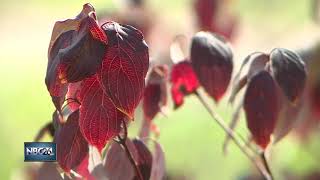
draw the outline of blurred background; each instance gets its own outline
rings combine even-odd
[[[236,71],[245,56],[255,51],[262,51],[267,52],[276,47],[284,47],[290,49],[297,49],[309,47],[319,39],[320,24],[315,23],[312,11],[317,7],[309,0],[226,0],[217,8],[216,21],[215,25],[209,27],[200,25],[195,12],[196,7],[195,0],[145,0],[142,9],[135,9],[137,5],[129,4],[124,0],[93,0],[89,1],[77,0],[57,0],[53,1],[31,0],[22,1],[14,0],[2,0],[0,8],[0,145],[0,179],[27,179],[25,167],[31,164],[23,162],[23,142],[32,141],[41,127],[51,119],[54,108],[44,82],[47,63],[47,50],[55,21],[75,17],[81,10],[83,4],[89,2],[94,6],[100,23],[106,20],[113,20],[123,22],[138,22],[137,26],[141,27],[150,46],[151,59],[155,62],[170,62],[169,47],[174,37],[178,34],[184,34],[188,39],[200,29],[216,31],[225,35],[232,45],[235,57]],[[231,142],[228,155],[224,156],[222,150],[222,146],[225,136],[224,132],[214,123],[209,115],[195,97],[190,96],[186,100],[184,106],[175,112],[169,106],[168,117],[158,115],[155,122],[161,130],[160,141],[165,151],[168,175],[173,179],[197,179],[201,180],[220,179],[224,180],[235,179],[242,179],[254,173],[254,168],[245,156]],[[320,171],[320,147],[319,134],[308,137],[308,141],[291,133],[273,147],[270,165],[277,179],[284,179],[291,176],[306,177]],[[217,105],[211,100],[212,107],[218,111],[226,121],[230,121],[233,109],[227,102],[229,94]],[[130,136],[136,136],[140,125],[138,117],[130,128]],[[243,116],[237,131],[247,137],[248,133]],[[131,1],[140,4],[141,0]],[[141,25],[139,18],[143,19]]]

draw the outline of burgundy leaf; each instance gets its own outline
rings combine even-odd
[[[177,64],[173,65],[171,72],[171,74],[170,81],[172,85],[171,88],[171,95],[173,99],[174,103],[175,109],[179,107],[183,104],[183,99],[185,95],[187,95],[191,94],[195,92],[199,86],[199,83],[196,75],[192,67],[190,62],[186,60],[184,60]]]
[[[109,97],[104,94],[101,86],[95,75],[91,77],[83,80],[83,82],[80,94],[80,100],[81,104],[80,109],[80,129],[86,140],[91,144],[97,147],[101,151],[106,144],[108,140],[119,134],[121,128],[121,124],[125,117],[123,113],[116,109]]]
[[[67,91],[67,82],[75,82],[91,75],[95,74],[99,66],[101,65],[106,48],[107,39],[104,33],[97,24],[93,7],[89,4],[85,4],[81,13],[74,19],[69,19],[64,21],[56,22],[53,31],[49,47],[47,72],[45,81],[53,101],[58,111],[61,111],[61,106],[63,103],[65,95]]]
[[[166,172],[164,171],[166,170],[165,163],[165,157],[164,152],[161,146],[158,142],[154,141],[154,148],[152,164],[151,175],[150,179],[153,180],[162,180],[164,177]]]
[[[99,77],[104,90],[118,109],[125,114],[131,119],[133,119],[134,111],[139,102],[142,97],[145,84],[145,78],[149,65],[149,60],[148,47],[144,40],[141,32],[133,27],[128,25],[124,25],[113,22],[109,22],[102,25],[102,27],[108,38],[108,47],[107,52],[105,55],[102,67],[99,73]]]
[[[79,81],[96,73],[99,67],[101,66],[106,49],[107,38],[103,31],[99,27],[95,19],[89,16],[81,21],[79,28],[75,36],[71,45],[66,48],[60,50],[58,54],[58,61],[66,67],[65,71],[61,75],[60,79],[69,82],[75,82]]]
[[[224,15],[223,18],[224,20],[222,24],[221,20],[216,20],[214,21],[210,30],[211,31],[215,33],[220,35],[229,40],[233,40],[232,39],[238,26],[238,18],[237,20],[236,16]]]
[[[199,32],[194,36],[192,40],[191,51],[191,57],[192,65],[197,76],[201,84],[209,95],[214,98],[215,101],[218,102],[225,92],[230,82],[233,68],[233,55],[230,47],[225,41],[210,33],[204,32]]]
[[[150,121],[152,120],[161,109],[161,107],[165,106],[167,103],[167,86],[166,82],[168,74],[168,67],[165,65],[160,65],[162,66],[157,66],[152,69],[144,91],[143,104],[143,109],[145,120]]]
[[[295,102],[297,99],[302,93],[305,86],[306,80],[306,74],[305,65],[301,58],[295,53],[286,49],[277,48],[272,51],[270,55],[272,72],[276,80],[286,96],[291,102]]]
[[[127,156],[127,155],[121,145],[115,142],[112,142],[109,147],[106,154],[103,164],[104,165],[106,169],[106,173],[108,174],[108,178],[111,180],[130,180],[134,178],[135,174],[135,173],[134,169]],[[137,157],[138,153],[133,142],[129,139],[127,139],[126,144],[134,159],[137,160]]]
[[[320,117],[320,80],[318,79],[317,78],[311,87],[310,94],[311,98],[310,96],[312,110],[315,116]]]
[[[215,18],[215,15],[217,11],[219,2],[216,0],[195,0],[195,4],[194,4],[197,21],[199,26],[201,30],[208,31],[210,31],[212,26],[212,24]]]
[[[80,131],[79,124],[79,111],[74,111],[68,118],[67,122],[64,124],[62,126],[57,133],[55,139],[55,141],[57,145],[57,156],[58,162],[60,166],[64,171],[68,172],[72,169],[78,166],[84,159],[88,153],[88,144],[84,138]]]
[[[270,74],[266,71],[261,71],[254,76],[253,76],[248,85],[247,89],[245,93],[244,102],[244,108],[246,116],[247,121],[247,125],[252,135],[253,139],[261,148],[265,149],[270,141],[270,137],[274,130],[279,113],[280,108],[279,99],[276,82],[275,82]]]
[[[48,89],[52,98],[52,100],[56,108],[60,113],[61,111],[61,107],[64,101],[65,95],[67,92],[67,86],[66,82],[59,79],[62,75],[65,70],[65,66],[59,62],[57,58],[59,50],[60,49],[70,45],[71,43],[73,31],[69,31],[64,33],[58,38],[53,46],[49,55],[49,59],[47,68],[47,72],[45,81]]]
[[[109,180],[124,180],[137,179],[134,169],[127,156],[124,149],[122,148],[120,144],[113,142],[109,147],[105,158],[103,163],[106,169],[106,174],[107,172]],[[148,179],[150,178],[152,163],[152,155],[147,146],[141,140],[135,139],[133,140],[127,139],[126,144],[133,157],[133,158],[137,165],[144,179]]]
[[[44,162],[41,166],[38,171],[38,174],[36,180],[63,180],[63,179],[57,169],[57,165],[56,163],[48,162]],[[66,177],[65,176],[65,180],[70,180],[70,178]]]
[[[135,139],[132,141],[135,146],[136,150],[137,150],[138,154],[137,164],[140,171],[142,175],[143,179],[147,180],[148,179],[150,178],[152,165],[152,155],[147,146],[141,140]],[[133,179],[137,180],[139,179],[137,176]]]

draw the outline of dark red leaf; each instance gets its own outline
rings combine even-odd
[[[143,108],[144,116],[146,120],[151,121],[156,115],[160,110],[160,103],[159,105],[161,98],[161,88],[160,84],[147,84],[147,85],[144,91],[143,104]]]
[[[73,31],[69,31],[64,33],[58,38],[53,46],[49,55],[49,59],[47,68],[47,72],[45,81],[48,89],[52,98],[52,100],[56,108],[60,113],[61,111],[61,107],[64,101],[65,95],[67,92],[67,86],[66,82],[62,82],[59,78],[63,72],[65,68],[64,65],[60,64],[59,60],[57,58],[59,50],[68,46],[71,44],[72,36],[74,32]]]
[[[74,19],[69,19],[64,21],[56,22],[53,31],[49,47],[47,72],[45,81],[53,101],[58,111],[61,111],[61,106],[63,103],[65,95],[67,91],[67,82],[77,82],[88,76],[95,74],[97,70],[101,65],[106,48],[107,39],[104,33],[97,24],[93,7],[89,4],[85,4],[81,13]]]
[[[234,36],[236,29],[237,31],[238,23],[238,18],[237,20],[236,16],[224,15],[223,18],[224,21],[220,20],[221,21],[217,20],[214,21],[210,30],[211,31],[222,36],[227,39],[231,41]]]
[[[134,111],[139,102],[142,97],[145,84],[145,78],[149,65],[149,60],[148,47],[144,40],[141,32],[133,27],[127,25],[123,25],[113,22],[109,22],[102,25],[102,28],[108,37],[108,49],[105,55],[102,67],[99,73],[99,77],[104,90],[118,109],[125,114],[131,119],[133,119]]]
[[[168,74],[168,67],[165,65],[160,65],[162,66],[157,66],[152,69],[149,77],[144,91],[143,104],[143,109],[145,120],[151,121],[161,109],[161,107],[165,106],[167,103],[167,86],[166,82]]]
[[[208,31],[210,31],[212,27],[212,24],[215,18],[215,15],[217,11],[219,2],[216,0],[195,0],[195,5],[194,3],[196,16],[197,18],[198,26],[199,26],[201,30]]]
[[[312,110],[314,114],[315,115],[319,117],[320,117],[320,80],[318,79],[316,79],[312,86],[310,92],[311,90],[310,94],[311,98],[310,96]]]
[[[119,134],[121,128],[121,124],[125,117],[123,113],[116,109],[109,97],[104,94],[101,86],[95,75],[91,77],[83,80],[83,82],[80,94],[80,100],[81,104],[80,109],[80,129],[86,140],[91,144],[97,147],[101,151],[106,144],[108,140]]]
[[[305,65],[301,58],[295,53],[286,49],[277,48],[272,51],[270,55],[272,72],[276,80],[286,96],[291,102],[295,102],[297,99],[302,93],[305,86],[306,80],[306,74]]]
[[[106,173],[108,174],[108,178],[111,180],[131,180],[135,176],[135,172],[133,167],[128,158],[127,155],[121,145],[115,142],[112,142],[109,147],[106,154],[103,164],[106,169]],[[134,159],[135,160],[137,160],[137,155],[138,153],[133,142],[129,139],[127,139],[126,144]]]
[[[193,68],[196,73],[201,85],[202,85],[208,94],[213,97],[216,102],[218,102],[225,92],[230,82],[233,68],[233,54],[230,47],[225,41],[218,37],[210,33],[206,32],[199,32],[194,36],[192,40],[191,51],[191,59]]]
[[[251,133],[254,140],[261,148],[265,149],[270,141],[270,137],[273,132],[275,128],[276,122],[278,118],[280,108],[279,99],[276,82],[275,82],[270,74],[266,71],[261,71],[254,76],[253,76],[248,85],[247,89],[245,93],[244,102],[244,108],[246,115],[247,125]]]
[[[57,159],[60,166],[64,171],[68,172],[72,169],[78,166],[84,159],[88,153],[88,144],[84,138],[80,131],[79,122],[79,111],[74,111],[68,118],[67,122],[64,124],[62,126],[57,132],[55,137],[55,141],[57,145]]]
[[[38,176],[37,174],[36,180],[63,180],[63,179],[57,169],[57,165],[56,163],[48,162],[44,162],[41,166],[38,171]],[[71,179],[67,177],[64,179],[69,180]]]
[[[136,149],[138,154],[137,164],[140,171],[144,179],[146,180],[150,178],[152,165],[152,155],[147,146],[141,140],[135,139],[132,141],[135,146]],[[140,178],[136,177],[133,179],[137,180]]]
[[[184,60],[177,64],[173,65],[171,72],[170,82],[172,83],[171,90],[171,95],[173,99],[174,103],[175,109],[179,107],[183,104],[183,99],[185,95],[187,95],[191,94],[195,92],[199,86],[199,83],[196,75],[192,67],[190,62],[186,60]]]
[[[134,169],[126,154],[124,149],[117,143],[113,142],[109,147],[105,158],[103,163],[106,169],[106,174],[107,172],[109,180],[124,180],[137,179]],[[126,144],[128,148],[131,153],[133,158],[137,165],[144,179],[148,179],[150,178],[152,163],[152,155],[147,146],[140,140],[135,139],[133,140],[127,139]]]
[[[165,155],[163,150],[161,146],[158,142],[154,141],[153,140],[154,145],[154,149],[152,162],[152,166],[150,179],[155,180],[162,180],[164,177],[166,173],[165,160]]]
[[[60,80],[70,82],[75,82],[79,81],[96,73],[98,69],[101,65],[103,60],[103,57],[106,51],[106,47],[107,39],[104,33],[97,24],[96,20],[89,16],[81,21],[79,28],[75,36],[71,45],[66,48],[60,50],[58,54],[58,61],[66,67],[65,71],[61,75]]]

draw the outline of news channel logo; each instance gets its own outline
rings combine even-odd
[[[56,143],[48,142],[25,142],[24,145],[24,157],[25,157],[24,161],[27,162],[40,162],[55,161],[57,160],[56,153]]]

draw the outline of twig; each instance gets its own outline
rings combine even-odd
[[[125,137],[121,137],[120,135],[117,136],[119,140],[120,141],[115,141],[117,142],[123,147],[125,151],[130,162],[134,168],[136,176],[137,176],[139,180],[144,180],[140,170],[135,161],[133,158],[133,156],[128,147],[126,143],[128,131],[127,133],[127,127],[125,122],[123,120],[124,136]]]
[[[213,111],[210,107],[206,102],[202,96],[197,91],[193,94],[195,94],[199,100],[203,105],[212,117],[217,123],[230,137],[233,141],[239,148],[252,162],[257,168],[263,177],[268,180],[272,180],[273,179],[272,177],[265,168],[268,168],[266,167],[261,167],[261,165],[254,157],[250,155],[237,139],[236,136],[232,130],[227,126],[219,115]]]
[[[265,152],[266,151],[262,151],[260,154],[260,156],[265,167],[269,175],[270,175],[271,179],[275,179],[273,177],[273,175],[270,168],[266,159]]]

